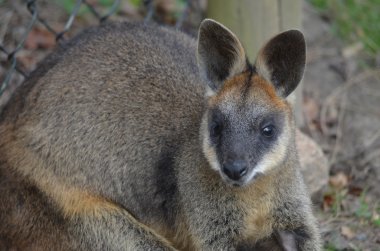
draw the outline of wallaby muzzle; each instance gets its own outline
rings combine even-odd
[[[237,181],[247,174],[247,166],[245,161],[240,159],[236,160],[228,159],[227,161],[223,163],[223,166],[222,171],[231,179]]]

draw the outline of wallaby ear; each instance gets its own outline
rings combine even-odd
[[[211,19],[205,19],[200,25],[198,37],[198,47],[197,54],[198,64],[201,75],[205,77],[209,82],[209,86],[213,92],[218,90],[226,79],[244,71],[247,67],[245,52],[241,44],[235,35],[227,28],[221,24]]]
[[[285,251],[297,251],[296,237],[295,237],[294,233],[284,231],[280,231],[278,232],[277,233],[277,239],[278,243],[282,248]]]
[[[267,251],[296,251],[298,250],[297,245],[296,234],[290,231],[286,231],[280,230],[282,231],[276,231],[270,236],[259,241],[254,243],[253,247],[251,242],[244,243],[244,241],[240,247],[239,245],[239,250],[244,250]]]
[[[306,50],[305,40],[303,34],[297,30],[289,30],[274,37],[261,49],[256,60],[255,66],[259,74],[274,85],[278,95],[285,98],[295,89],[302,78],[305,66]]]

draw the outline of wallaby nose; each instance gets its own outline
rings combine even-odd
[[[242,177],[247,173],[247,168],[246,164],[244,160],[228,160],[230,161],[226,161],[223,165],[223,171],[227,176],[233,180],[238,180]]]

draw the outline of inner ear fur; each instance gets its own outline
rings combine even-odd
[[[199,69],[202,76],[206,78],[212,91],[217,91],[226,79],[242,72],[247,68],[246,56],[243,47],[235,35],[227,28],[221,24],[211,19],[205,19],[201,24],[199,30],[197,56]]]
[[[306,48],[304,36],[299,30],[290,30],[279,34],[268,41],[260,51],[256,60],[255,66],[259,74],[274,85],[278,95],[285,98],[297,87],[302,78],[305,66],[306,54]]]

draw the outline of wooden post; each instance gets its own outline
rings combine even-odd
[[[208,5],[207,16],[220,22],[233,31],[240,39],[247,52],[249,59],[253,62],[258,51],[265,42],[277,33],[290,29],[301,29],[301,24],[302,0],[208,0]],[[302,82],[296,90],[294,106],[297,124],[301,128],[304,124],[302,109]]]

